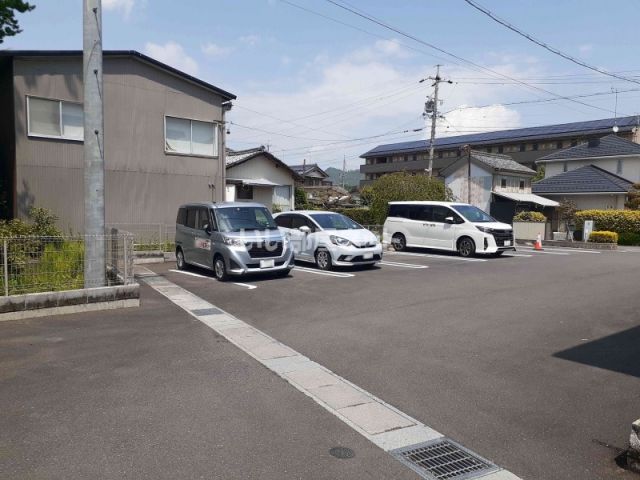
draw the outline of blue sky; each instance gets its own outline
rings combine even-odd
[[[350,168],[359,166],[359,155],[378,144],[425,138],[426,132],[403,132],[425,126],[421,115],[425,96],[431,93],[430,84],[417,81],[434,73],[436,63],[443,63],[442,74],[455,83],[441,87],[442,111],[448,112],[438,126],[438,135],[446,135],[611,117],[616,105],[611,90],[640,90],[640,85],[601,75],[556,56],[495,23],[460,0],[348,0],[349,4],[425,41],[492,70],[560,95],[605,94],[581,99],[593,108],[568,101],[506,105],[513,102],[552,98],[550,94],[517,84],[510,80],[477,69],[356,16],[324,0],[103,0],[104,49],[136,49],[238,95],[231,118],[229,145],[238,149],[264,144],[287,163],[317,162],[321,165],[341,167],[344,155]],[[640,78],[640,66],[636,56],[638,0],[619,0],[609,9],[595,0],[481,0],[481,4],[515,25],[567,53],[606,70]],[[32,0],[37,9],[19,17],[24,33],[4,41],[4,49],[82,49],[81,0]],[[640,91],[618,93],[618,115],[640,114]]]

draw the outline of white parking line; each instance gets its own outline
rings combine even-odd
[[[572,253],[595,254],[601,254],[601,252],[599,251],[595,251],[583,249],[573,248],[557,248],[543,247],[544,251],[558,252],[562,252],[570,254]],[[527,249],[526,247],[523,248]]]
[[[534,255],[528,254],[509,253],[501,255],[504,257],[527,257],[529,258],[533,256]]]
[[[429,268],[428,266],[424,265],[412,264],[396,262],[382,261],[378,263],[381,265],[396,267],[408,268],[417,269],[424,269]]]
[[[350,273],[331,271],[326,271],[314,269],[313,268],[301,267],[296,265],[292,271],[294,272],[298,271],[302,272],[315,274],[320,275],[342,278],[354,277],[355,275]]]
[[[486,259],[473,258],[469,258],[443,255],[427,254],[408,252],[388,252],[384,255],[401,255],[421,257],[428,258],[432,258],[441,259],[458,261],[481,262],[486,262]]]
[[[534,252],[536,255],[539,254],[558,255],[562,255],[567,256],[571,254],[569,253],[561,252],[549,251],[545,249],[541,250],[538,250],[525,248],[521,250]]]
[[[145,283],[246,353],[367,439],[387,452],[441,438],[444,436],[435,430],[296,351],[159,275],[140,276]],[[521,480],[505,469],[484,478],[498,480]]]
[[[215,280],[215,279],[209,276],[198,274],[197,273],[180,270],[174,269],[169,269],[170,272],[182,274],[210,280]],[[256,287],[258,286],[243,283],[235,282],[229,282],[235,285],[243,287],[249,289],[249,290],[258,288]]]

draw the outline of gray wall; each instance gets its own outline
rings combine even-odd
[[[164,150],[164,115],[219,122],[222,116],[221,103],[225,100],[212,92],[131,57],[104,57],[105,169],[106,223],[174,223],[177,208],[182,202],[222,200],[224,191],[224,171],[218,158],[166,154]],[[31,205],[51,208],[60,218],[60,227],[82,232],[84,211],[83,198],[83,143],[76,141],[27,137],[26,96],[31,95],[63,100],[82,102],[82,57],[57,57],[52,58],[16,58],[14,72],[14,98],[15,104],[17,217],[24,217]],[[209,183],[216,184],[214,196]]]
[[[15,163],[14,122],[12,112],[13,98],[12,94],[13,86],[13,63],[11,58],[0,58],[0,169],[0,218],[12,218],[13,214],[14,192],[13,184]]]

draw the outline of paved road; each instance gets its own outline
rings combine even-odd
[[[175,282],[237,316],[427,424],[526,479],[571,479],[636,478],[616,467],[616,447],[625,448],[631,422],[640,416],[640,321],[637,313],[640,306],[637,283],[640,258],[637,251],[593,253],[568,249],[548,249],[542,254],[521,248],[516,257],[471,261],[425,252],[386,256],[385,261],[430,267],[425,270],[386,264],[374,271],[355,272],[353,277],[328,277],[309,272],[296,272],[288,279],[251,279],[242,281],[258,288],[250,290],[168,271],[171,265],[157,267]]]
[[[172,264],[150,266],[178,285],[226,310],[417,419],[528,480],[637,478],[615,466],[616,447],[625,447],[631,422],[640,416],[640,328],[637,280],[640,257],[637,251],[597,254],[559,249],[540,254],[522,249],[516,257],[471,261],[425,252],[385,256],[385,266],[333,277],[302,269],[285,279],[243,278],[244,285],[218,283],[197,269],[194,276],[170,271]],[[413,473],[200,323],[145,286],[141,309],[0,324],[0,478],[416,478]],[[326,453],[334,445],[346,445],[356,450],[356,459],[338,461]]]
[[[239,350],[149,288],[143,287],[142,308],[113,312],[63,316],[28,321],[0,323],[0,479],[151,479],[366,479],[381,478],[414,479],[418,477]],[[354,459],[339,460],[329,455],[329,448],[346,445],[357,453]]]

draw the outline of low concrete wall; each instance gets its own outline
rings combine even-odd
[[[567,240],[545,240],[542,246],[555,247],[560,247],[575,248],[599,250],[616,250],[618,246],[617,244],[575,241],[572,242]],[[517,239],[515,244],[526,245],[531,245],[533,241],[527,240]]]
[[[0,297],[0,321],[21,319],[34,317],[108,309],[139,306],[139,284],[126,285],[39,293]]]
[[[546,222],[515,222],[514,220],[513,225],[514,238],[518,240],[529,240],[533,241],[537,239],[537,235],[540,234],[543,241],[546,238],[545,233]]]

